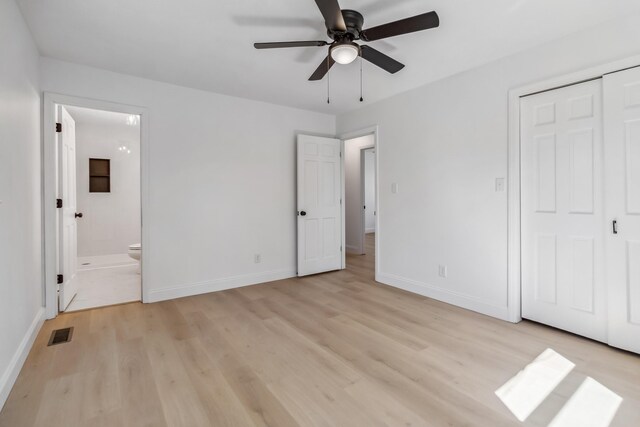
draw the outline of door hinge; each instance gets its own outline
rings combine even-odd
[[[340,247],[340,251],[341,253],[343,249],[341,245]]]
[[[63,203],[62,199],[56,199],[56,208],[61,208],[63,207]]]
[[[57,277],[57,284],[63,284],[64,280],[63,281],[63,276],[62,274],[58,274]]]
[[[56,123],[56,133],[61,133],[62,131],[62,124],[60,123]]]

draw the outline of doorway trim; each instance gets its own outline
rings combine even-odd
[[[375,193],[376,199],[376,204],[375,208],[376,212],[375,252],[375,280],[378,281],[381,249],[380,246],[380,231],[379,182],[379,154],[380,141],[378,124],[357,130],[343,133],[338,136],[341,141],[341,152],[345,153],[345,141],[351,139],[369,135],[373,135],[374,139],[373,146],[366,148],[372,148],[376,151],[375,164],[376,175],[375,176],[375,183],[376,189]],[[343,252],[343,268],[346,268],[346,248],[345,243],[346,229],[345,217],[346,209],[345,196],[344,167],[344,153],[341,167],[343,180],[342,185],[342,220]]]
[[[55,114],[55,106],[59,104],[129,114],[140,115],[140,128],[141,162],[140,166],[141,200],[141,242],[143,248],[149,248],[149,234],[145,227],[148,223],[149,207],[149,116],[147,108],[54,93],[44,92],[42,168],[42,178],[43,192],[42,196],[43,210],[43,268],[45,312],[47,319],[53,319],[58,315],[57,288],[57,243],[58,237],[56,200],[57,182]],[[148,302],[148,292],[145,286],[145,279],[150,268],[148,260],[148,250],[141,253],[141,288],[142,302]]]
[[[507,185],[508,189],[507,198],[508,202],[507,249],[507,291],[508,321],[515,323],[522,321],[521,312],[521,191],[520,128],[520,98],[600,78],[608,74],[640,66],[640,55],[630,57],[576,72],[547,79],[510,90],[508,94],[508,173]]]

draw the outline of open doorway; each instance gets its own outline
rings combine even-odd
[[[375,234],[376,228],[376,172],[375,168],[376,162],[376,153],[375,148],[366,149],[361,151],[364,158],[361,163],[363,176],[362,180],[365,204],[364,205],[364,210],[365,240],[367,239],[367,235]]]
[[[355,268],[361,270],[367,270],[373,277],[375,270],[375,251],[376,213],[376,165],[375,134],[370,133],[362,136],[344,140],[345,209],[345,232],[346,260],[347,268]]]
[[[141,300],[141,279],[140,262],[141,254],[140,115],[58,104],[56,108],[57,159],[56,166],[58,207],[57,211],[58,223],[58,311],[74,311]]]

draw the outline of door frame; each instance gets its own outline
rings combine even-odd
[[[345,169],[344,165],[345,141],[351,139],[369,135],[373,135],[374,139],[373,145],[365,148],[366,149],[372,148],[376,151],[375,166],[376,173],[375,180],[376,192],[375,190],[376,200],[376,204],[375,208],[376,212],[375,253],[375,280],[378,281],[380,267],[380,256],[381,252],[380,243],[380,212],[379,201],[380,203],[379,193],[380,189],[379,184],[379,156],[380,138],[378,125],[374,125],[360,129],[343,133],[337,136],[341,141],[341,151],[343,154],[341,163],[342,175],[342,234],[342,246],[344,249],[342,253],[343,261],[343,268],[346,268],[346,215],[345,190]],[[361,169],[361,181],[362,179],[362,167]]]
[[[521,312],[521,193],[520,189],[521,183],[520,169],[521,165],[520,152],[520,98],[596,79],[602,78],[604,75],[640,66],[640,54],[631,57],[568,74],[558,76],[509,90],[508,97],[508,160],[507,189],[508,218],[507,233],[508,237],[507,246],[507,295],[508,321],[516,323],[522,321]]]
[[[147,108],[48,92],[44,92],[43,106],[44,110],[43,117],[42,179],[43,191],[42,195],[43,213],[43,268],[45,312],[47,319],[53,319],[59,314],[57,298],[58,248],[58,212],[55,205],[58,179],[57,152],[55,125],[55,109],[58,104],[129,114],[140,115],[140,128],[141,162],[140,166],[141,200],[141,243],[143,248],[149,248],[149,234],[143,225],[148,224],[149,206],[149,166],[150,162],[149,139],[149,116]],[[148,253],[148,249],[141,252],[141,288],[142,302],[149,302],[148,291],[145,286],[145,278],[150,268]]]

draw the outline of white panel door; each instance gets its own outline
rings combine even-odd
[[[64,312],[79,289],[76,278],[77,266],[77,225],[75,216],[77,207],[76,199],[76,161],[75,138],[75,122],[64,107],[58,106],[58,119],[62,126],[62,132],[58,134],[59,172],[59,196],[63,201],[63,207],[60,211],[59,252],[59,270],[63,277],[63,283],[59,285],[59,310]]]
[[[602,81],[600,79],[526,97],[521,100],[521,138],[522,310],[523,317],[601,341],[607,341],[606,287],[604,280],[604,230],[603,195],[602,116]]]
[[[298,242],[298,276],[302,276],[341,269],[342,265],[341,245],[342,241],[341,187],[341,140],[299,134],[297,141],[297,203],[298,215],[297,220]]]
[[[609,310],[609,345],[640,353],[640,67],[604,76],[605,136],[605,183],[606,218],[607,220],[606,241],[607,277]],[[616,221],[616,231],[612,221]]]

